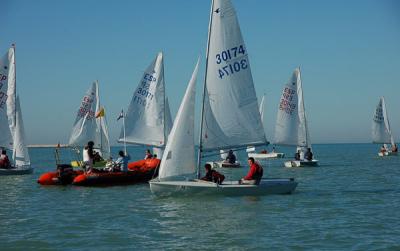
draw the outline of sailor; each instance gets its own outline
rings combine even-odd
[[[93,168],[94,153],[93,150],[94,142],[90,140],[84,148],[83,153],[83,161],[85,169],[85,172],[88,173],[92,172]]]
[[[305,159],[309,161],[312,161],[313,157],[313,153],[311,152],[311,148],[307,148],[307,152],[305,154]]]
[[[212,182],[219,184],[221,184],[225,178],[225,176],[216,171],[211,169],[211,165],[207,163],[208,164],[205,164],[206,173],[204,177],[201,178],[201,180]]]
[[[226,158],[226,162],[230,163],[231,164],[235,164],[236,160],[236,156],[233,154],[233,150],[229,150],[228,154]]]
[[[296,154],[295,152],[295,160],[299,161],[300,159],[300,150],[297,150]]]
[[[150,150],[148,148],[145,153],[145,158],[143,159],[152,159],[153,155],[152,155]]]
[[[387,152],[386,151],[386,149],[384,145],[382,145],[381,149],[380,147],[380,152],[383,153]]]
[[[390,151],[394,152],[398,152],[398,148],[396,144],[395,143],[392,147],[392,150]]]
[[[256,163],[253,157],[249,157],[248,160],[248,162],[250,169],[247,175],[239,181],[239,184],[250,184],[254,185],[254,184],[258,185],[260,182],[263,175],[263,170],[262,166],[258,163]]]
[[[116,159],[116,164],[119,165],[120,168],[122,172],[127,172],[128,170],[128,161],[130,160],[130,156],[129,155],[125,155],[123,151],[119,151],[119,156],[117,160]]]
[[[11,164],[8,157],[5,149],[2,149],[0,157],[0,168],[2,168],[7,169],[11,167]]]

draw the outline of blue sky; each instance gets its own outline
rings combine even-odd
[[[114,145],[122,124],[115,119],[122,108],[126,108],[144,70],[159,51],[164,51],[166,86],[173,116],[177,111],[198,55],[202,57],[198,80],[198,100],[203,82],[210,1],[187,0],[101,1],[1,0],[1,24],[0,49],[4,54],[11,43],[17,42],[17,86],[21,101],[28,144],[50,144],[58,142],[67,143],[79,102],[93,80],[99,80],[102,103],[106,106],[111,139]],[[392,129],[396,139],[400,139],[400,114],[397,109],[399,105],[400,82],[397,74],[400,70],[400,2],[393,0],[337,1],[297,0],[268,1],[260,0],[232,0],[236,9],[249,56],[257,95],[267,94],[266,134],[272,140],[278,104],[283,85],[290,77],[295,67],[301,65],[306,108],[312,141],[316,143],[349,142],[370,142],[372,116],[380,96],[385,96]]]

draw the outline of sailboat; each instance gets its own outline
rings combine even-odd
[[[291,77],[284,87],[279,106],[275,131],[275,144],[290,146],[297,146],[297,151],[300,151],[300,157],[298,160],[288,161],[284,162],[285,167],[293,167],[314,166],[318,166],[318,160],[315,159],[309,160],[304,159],[304,153],[307,149],[311,149],[311,143],[307,123],[304,102],[301,77],[300,72],[300,68],[296,68]]]
[[[118,142],[123,143],[128,143],[138,145],[144,145],[156,148],[157,157],[161,158],[162,150],[165,146],[169,132],[172,126],[172,121],[168,101],[165,95],[164,66],[163,59],[163,55],[160,51],[155,58],[145,71],[134,93],[125,116],[125,122],[120,135]],[[132,170],[143,166],[154,169],[160,164],[160,158],[157,161],[141,160],[129,163],[128,167]]]
[[[160,196],[175,194],[252,195],[277,194],[285,194],[292,193],[298,184],[292,179],[262,179],[258,185],[242,185],[237,181],[225,181],[221,184],[200,181],[200,167],[204,152],[217,151],[223,149],[237,149],[244,148],[248,145],[263,145],[267,143],[261,121],[247,53],[242,37],[234,8],[229,0],[214,0],[211,5],[206,64],[205,82],[203,88],[203,93],[199,143],[197,165],[195,158],[194,129],[194,113],[195,85],[199,63],[198,61],[174,122],[160,167],[158,178],[149,181],[151,190],[155,195]],[[197,175],[194,173],[197,166]]]
[[[397,147],[394,141],[393,135],[392,135],[386,107],[384,97],[381,97],[377,106],[375,112],[373,119],[372,130],[372,137],[373,143],[380,144],[384,144],[382,150],[377,154],[382,157],[385,156],[397,155]],[[386,144],[391,144],[391,149],[387,148]]]
[[[268,153],[265,149],[264,151],[266,152],[256,152],[256,148],[252,146],[250,148],[249,146],[246,150],[248,153],[248,157],[252,157],[256,159],[263,159],[278,158],[282,158],[284,157],[284,153],[275,152],[275,148],[273,148],[273,151]],[[265,93],[262,97],[260,104],[259,110],[261,117],[261,121],[264,122],[265,112]]]
[[[80,147],[81,148],[87,145],[88,141],[93,141],[95,151],[98,152],[103,159],[102,161],[95,162],[95,166],[102,167],[105,165],[106,160],[110,158],[110,148],[108,132],[104,109],[101,107],[99,94],[98,81],[94,81],[82,99],[77,114],[69,141],[69,146],[76,148]],[[70,164],[73,166],[82,166],[82,161],[74,161]],[[100,116],[96,116],[97,112],[102,114]],[[79,155],[77,159],[81,159]]]
[[[13,151],[12,158],[12,163],[10,167],[6,169],[0,168],[0,175],[16,175],[29,174],[33,172],[33,169],[30,164],[30,160],[28,150],[25,143],[25,135],[21,109],[19,98],[16,93],[16,75],[15,52],[15,46],[13,45],[8,51],[5,56],[0,59],[0,140],[0,146]]]

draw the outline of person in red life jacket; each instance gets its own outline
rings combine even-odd
[[[225,176],[216,171],[211,169],[211,165],[209,164],[205,164],[206,173],[205,176],[200,179],[202,180],[212,182],[219,184],[223,184],[222,183],[225,178]]]
[[[11,167],[11,164],[8,157],[5,149],[4,148],[1,152],[0,159],[0,168],[7,169]]]
[[[247,175],[238,182],[241,184],[252,184],[252,185],[256,184],[258,185],[263,175],[263,169],[259,163],[256,163],[253,157],[249,157],[248,160],[248,162],[250,169]]]

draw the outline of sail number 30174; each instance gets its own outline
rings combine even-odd
[[[218,75],[221,80],[224,76],[228,76],[240,71],[248,68],[248,63],[246,58],[241,59],[234,60],[237,58],[246,55],[246,53],[245,49],[243,45],[239,45],[241,46],[230,48],[232,49],[225,50],[220,53],[216,54],[216,62],[217,64],[226,63],[226,65],[218,69]],[[236,61],[232,61],[231,63],[231,59]]]

